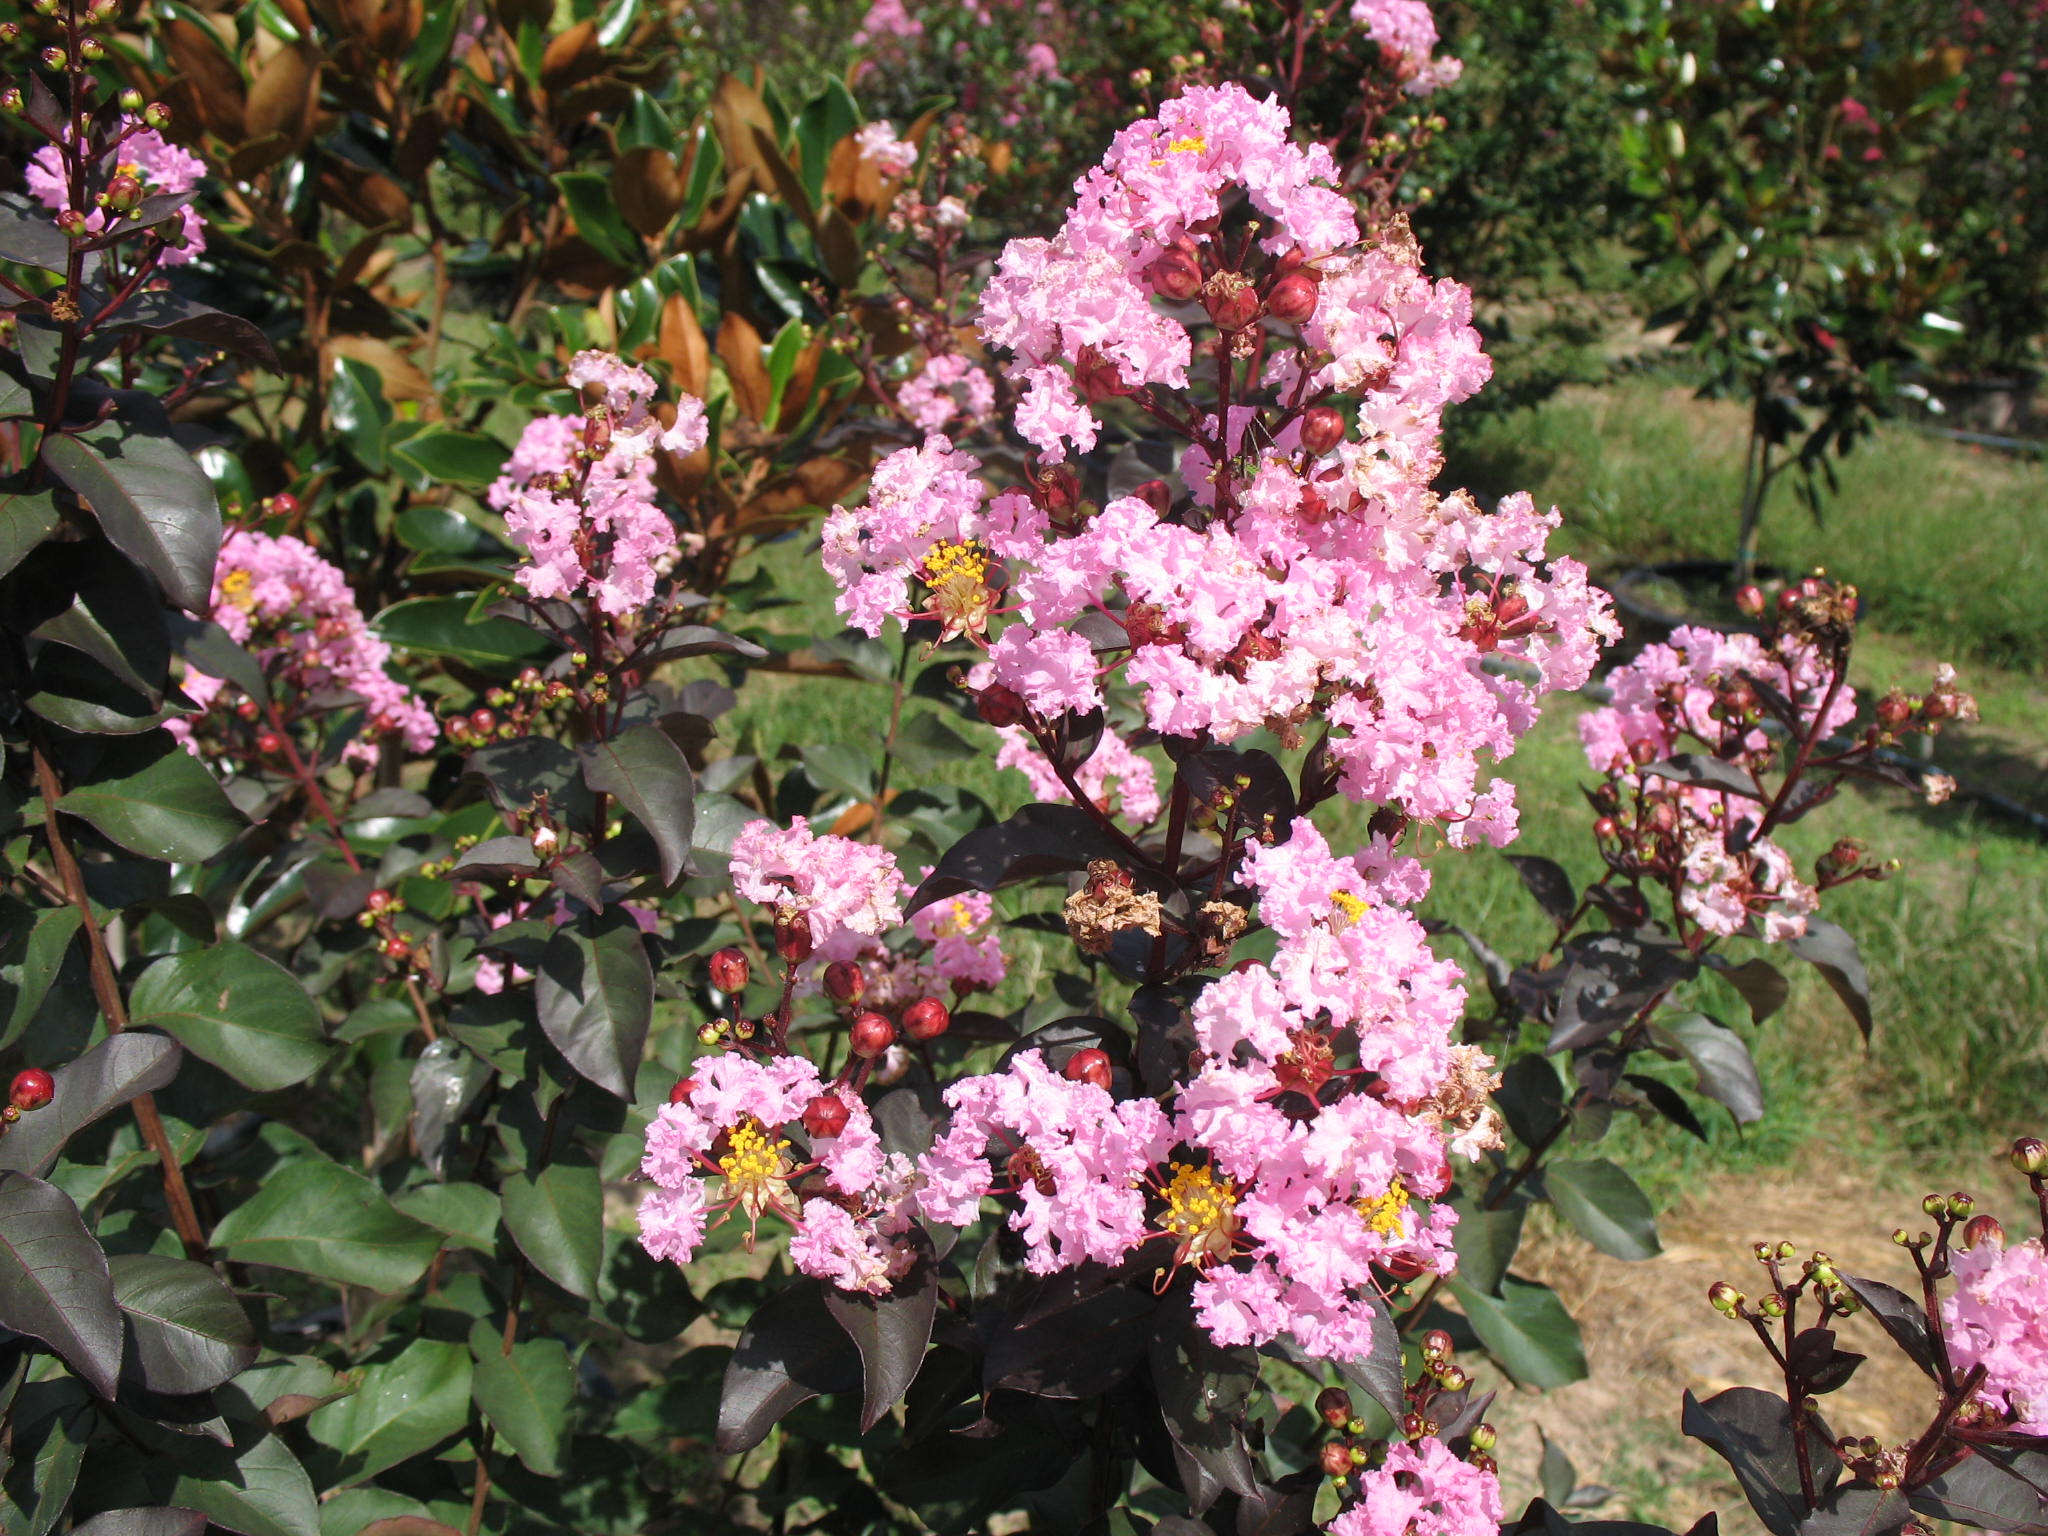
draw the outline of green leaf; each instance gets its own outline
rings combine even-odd
[[[0,1028],[0,1049],[12,1044],[26,1028],[40,1008],[81,926],[81,915],[75,907],[65,906],[48,909],[37,918],[25,945],[11,1011],[4,1028]],[[0,1166],[12,1166],[5,1161],[5,1153],[0,1151]],[[0,1149],[7,1145],[7,1140],[0,1140]]]
[[[31,491],[0,491],[0,577],[8,574],[56,529],[61,520],[53,490]],[[4,376],[0,376],[0,387],[4,387]]]
[[[59,800],[59,809],[82,818],[115,843],[146,858],[179,863],[200,863],[222,850],[247,824],[209,771],[165,732],[153,731],[107,751],[92,772]]]
[[[520,1250],[546,1276],[580,1298],[595,1300],[602,1247],[603,1206],[601,1182],[594,1166],[553,1163],[534,1173],[519,1173],[505,1179],[501,1192],[504,1224]]]
[[[190,454],[171,437],[169,419],[153,397],[137,391],[114,392],[115,410],[107,419],[77,434],[61,433],[44,439],[39,456],[55,475],[87,501],[109,541],[154,577],[169,602],[196,614],[210,608],[215,562],[221,536],[221,520],[211,481]]]
[[[434,1229],[395,1210],[371,1181],[322,1158],[290,1163],[270,1175],[249,1200],[231,1210],[213,1231],[211,1243],[238,1262],[265,1264],[386,1293],[399,1292],[417,1280],[442,1244]]]
[[[0,1168],[40,1177],[54,1164],[70,1136],[138,1095],[165,1087],[175,1078],[182,1054],[175,1041],[147,1031],[134,1029],[108,1037],[76,1059],[52,1072],[54,1091],[50,1104],[17,1122],[0,1141]]]
[[[206,1516],[198,1510],[167,1508],[131,1508],[105,1511],[73,1527],[71,1536],[201,1536],[208,1522]]]
[[[1579,1329],[1551,1288],[1511,1276],[1503,1278],[1499,1297],[1490,1296],[1454,1279],[1448,1285],[1485,1348],[1519,1384],[1547,1388],[1560,1387],[1585,1378],[1588,1374]]]
[[[795,134],[802,176],[806,191],[814,206],[822,203],[824,183],[832,150],[840,140],[861,127],[860,109],[844,85],[836,78],[828,78],[824,89],[807,103],[797,118]]]
[[[254,1363],[259,1351],[250,1322],[231,1289],[205,1264],[148,1253],[115,1255],[110,1261],[116,1300],[127,1319],[129,1364],[149,1390],[173,1396],[209,1392]]]
[[[175,1461],[166,1458],[157,1465],[174,1468],[178,1476],[163,1496],[166,1504],[201,1511],[213,1525],[248,1536],[319,1536],[318,1504],[311,1479],[283,1440],[266,1431],[244,1445],[231,1449],[202,1441],[181,1449]]]
[[[422,654],[450,657],[490,671],[513,671],[556,650],[554,643],[537,630],[511,620],[492,617],[471,619],[472,600],[465,597],[423,597],[399,601],[379,613],[372,628],[391,645]]]
[[[357,460],[374,474],[383,474],[387,468],[386,441],[395,412],[384,396],[381,379],[374,369],[355,358],[335,357],[327,395],[329,421]]]
[[[430,1449],[461,1429],[468,1419],[472,1372],[469,1350],[458,1344],[420,1337],[389,1361],[363,1368],[360,1387],[348,1397],[314,1411],[306,1420],[309,1435],[335,1453],[333,1467],[320,1467],[333,1481],[355,1483]]]
[[[1611,1256],[1632,1261],[1655,1257],[1661,1250],[1655,1227],[1655,1212],[1646,1195],[1623,1169],[1606,1159],[1552,1162],[1544,1169],[1544,1186],[1553,1204],[1590,1243]]]
[[[488,487],[502,472],[510,451],[501,444],[483,435],[432,427],[392,446],[392,452],[421,471],[430,482],[451,484],[471,488]]]
[[[0,1463],[0,1469],[8,1472],[6,1495],[0,1495],[0,1518],[7,1518],[9,1536],[42,1536],[55,1527],[69,1503],[87,1445],[96,1424],[87,1389],[75,1380],[62,1377],[22,1388],[9,1408],[11,1469]]]
[[[620,1098],[631,1100],[652,1014],[653,976],[639,932],[629,919],[598,926],[587,921],[555,930],[542,954],[535,982],[535,996],[541,1028],[579,1074]]]
[[[658,850],[663,883],[674,885],[688,861],[694,822],[694,783],[688,761],[673,740],[659,726],[638,725],[618,735],[581,748],[584,781],[593,792],[612,794],[652,837]]]
[[[469,1347],[474,1360],[472,1390],[477,1406],[528,1468],[539,1476],[553,1477],[560,1474],[560,1451],[575,1387],[574,1370],[566,1346],[553,1338],[538,1338],[514,1345],[509,1355],[503,1351],[500,1327],[481,1319],[472,1328]]]
[[[326,1064],[332,1049],[324,1037],[319,1011],[300,983],[288,970],[243,944],[230,941],[160,959],[143,972],[130,997],[134,1023],[163,1029],[198,1055],[258,1092],[274,1091],[304,1081]]]
[[[769,349],[766,366],[770,387],[769,403],[763,419],[772,424],[780,419],[784,396],[807,337],[805,328],[799,320],[791,319],[777,333]]]
[[[455,1245],[486,1253],[493,1252],[500,1219],[500,1198],[495,1192],[473,1182],[424,1185],[396,1196],[393,1203],[398,1210],[443,1232]]]
[[[580,235],[606,260],[635,273],[645,264],[644,247],[619,213],[606,175],[591,171],[572,171],[558,174],[555,179]]]
[[[18,1172],[0,1173],[0,1326],[33,1336],[54,1348],[103,1398],[114,1398],[122,1360],[123,1330],[106,1254],[88,1231],[73,1201],[57,1188]]]

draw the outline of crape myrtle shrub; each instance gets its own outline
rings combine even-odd
[[[1577,1321],[1510,1266],[1526,1208],[1539,1200],[1618,1260],[1656,1252],[1649,1201],[1593,1144],[1618,1109],[1697,1131],[1710,1106],[1764,1113],[1741,1033],[1689,1004],[1710,969],[1767,1017],[1786,994],[1773,954],[1813,964],[1867,1024],[1855,944],[1820,915],[1829,887],[1889,872],[1847,842],[1802,871],[1777,837],[1857,776],[1942,795],[1879,750],[1972,710],[1950,675],[1862,707],[1847,685],[1855,594],[1817,577],[1787,593],[1766,639],[1683,633],[1610,677],[1614,703],[1585,721],[1599,879],[1520,862],[1557,940],[1520,966],[1468,932],[1473,982],[1414,918],[1435,856],[1490,857],[1517,825],[1504,763],[1548,693],[1587,681],[1614,624],[1580,567],[1544,553],[1557,514],[1434,490],[1442,412],[1486,381],[1465,289],[1426,277],[1406,222],[1268,99],[1196,84],[1119,130],[1051,235],[1010,241],[983,272],[961,254],[983,168],[964,130],[867,123],[829,85],[793,113],[773,89],[720,79],[701,128],[649,142],[668,110],[625,76],[646,17],[615,6],[558,32],[502,7],[424,43],[427,13],[280,6],[228,24],[54,5],[3,34],[17,69],[0,105],[33,153],[0,214],[9,349],[0,356],[6,1071],[0,1154],[0,1519],[28,1532],[974,1531],[999,1514],[1050,1530],[1473,1532],[1566,1525],[1552,1504],[1501,1509],[1485,1380],[1555,1386],[1584,1373]],[[1727,1284],[1710,1302],[1760,1335],[1760,1381],[1684,1408],[1772,1530],[1901,1530],[1917,1511],[2009,1531],[2041,1524],[2042,1250],[1956,1195],[1931,1196],[1898,1288],[1770,1244],[1754,1298]],[[740,689],[771,667],[827,674],[873,701],[881,735],[760,762],[717,734]],[[848,632],[793,640],[756,623],[768,593],[729,577],[748,549],[835,501],[816,529]],[[1885,1338],[1927,1370],[1929,1425],[1907,1446],[1835,1438],[1812,1407]],[[1075,457],[1140,423],[1176,444],[1163,473],[1098,494]],[[991,752],[1036,799],[1006,818],[933,770]],[[532,198],[479,234],[454,221],[502,175]],[[374,223],[303,192],[357,176],[389,205]],[[1028,990],[1007,975],[1025,932],[1063,957]],[[211,307],[200,295],[264,271],[270,306]],[[2038,1207],[2048,1151],[2013,1148]]]

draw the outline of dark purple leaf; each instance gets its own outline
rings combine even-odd
[[[141,1094],[163,1088],[176,1076],[182,1053],[176,1041],[150,1030],[137,1029],[110,1036],[71,1062],[53,1070],[54,1096],[42,1110],[21,1117],[0,1140],[0,1168],[39,1177],[53,1165],[71,1135]]]
[[[0,194],[0,258],[62,274],[68,270],[71,243],[55,226],[50,213],[20,194]]]
[[[1652,934],[1601,933],[1575,948],[1559,992],[1556,1021],[1546,1049],[1552,1053],[1596,1043],[1631,1022],[1636,1015],[1674,987],[1698,974],[1699,964],[1682,946]]]
[[[674,885],[688,863],[694,822],[694,787],[689,763],[673,740],[657,726],[641,725],[581,749],[583,778],[593,792],[611,795],[648,831],[659,851],[663,884]]]
[[[151,1253],[119,1254],[110,1261],[116,1300],[127,1322],[127,1368],[152,1392],[179,1397],[210,1392],[254,1363],[258,1350],[255,1334],[237,1296],[206,1264]]]
[[[860,1352],[825,1303],[823,1283],[811,1277],[798,1277],[774,1294],[748,1321],[727,1364],[719,1408],[716,1448],[720,1455],[739,1455],[758,1445],[785,1413],[817,1395],[857,1390],[863,1381]]]
[[[1941,1380],[1923,1301],[1884,1282],[1859,1277],[1843,1272],[1840,1278],[1898,1347],[1939,1386]]]
[[[1910,1493],[1912,1508],[1920,1513],[1983,1529],[2010,1533],[2014,1536],[2048,1536],[2048,1495],[2040,1484],[2048,1479],[2048,1464],[2030,1480],[2008,1464],[2004,1453],[1977,1450]],[[2034,1459],[2048,1463],[2048,1458],[2034,1452]]]
[[[1022,1291],[1020,1306],[1004,1319],[989,1342],[983,1366],[983,1382],[987,1390],[1010,1389],[1041,1397],[1084,1398],[1097,1396],[1127,1376],[1144,1356],[1156,1302],[1149,1290],[1107,1280],[1092,1270],[1057,1274]]]
[[[1869,1004],[1869,984],[1866,970],[1855,940],[1836,924],[1818,917],[1808,917],[1806,933],[1789,941],[1786,948],[1815,967],[1852,1014],[1866,1042],[1872,1033],[1873,1021]]]
[[[1847,1382],[1866,1356],[1837,1349],[1834,1330],[1821,1327],[1810,1327],[1795,1335],[1787,1360],[1809,1394],[1820,1395],[1836,1390]]]
[[[1198,1516],[1214,1499],[1195,1496],[1195,1483],[1250,1496],[1258,1489],[1258,1468],[1243,1435],[1245,1411],[1260,1378],[1257,1352],[1247,1347],[1227,1348],[1216,1343],[1193,1312],[1187,1291],[1177,1289],[1156,1311],[1149,1349],[1151,1375],[1159,1408],[1179,1461],[1193,1463],[1207,1477],[1191,1479],[1182,1471]]]
[[[533,851],[530,839],[516,836],[502,836],[482,841],[460,856],[459,861],[446,877],[452,881],[522,879],[538,874],[540,863]]]
[[[679,626],[661,634],[653,649],[634,659],[633,666],[644,671],[669,660],[714,653],[733,654],[749,660],[759,660],[768,653],[753,642],[708,626],[691,624]]]
[[[1768,799],[1752,773],[1720,758],[1700,753],[1681,753],[1664,760],[1645,765],[1640,771],[1643,776],[1662,777],[1685,785],[1723,791],[1762,802]]]
[[[1569,921],[1577,909],[1578,899],[1570,876],[1560,865],[1550,859],[1531,855],[1505,855],[1543,911],[1560,927]]]
[[[1761,1024],[1781,1007],[1789,995],[1790,982],[1775,966],[1760,957],[1751,959],[1738,966],[1717,954],[1710,954],[1705,962],[1741,994],[1749,1006],[1754,1022]]]
[[[1281,763],[1264,751],[1216,747],[1180,757],[1177,767],[1196,804],[1214,807],[1219,828],[1234,814],[1240,833],[1253,832],[1264,838],[1269,830],[1274,841],[1285,841],[1295,815],[1296,794]]]
[[[906,915],[942,899],[969,890],[986,892],[1050,875],[1084,869],[1092,859],[1121,859],[1124,851],[1107,837],[1093,818],[1076,807],[1040,803],[1025,806],[1008,820],[970,832],[945,853],[906,905]]]
[[[1662,1017],[1652,1027],[1652,1036],[1666,1042],[1694,1067],[1699,1091],[1726,1106],[1738,1124],[1751,1124],[1763,1118],[1763,1090],[1755,1065],[1746,1045],[1735,1032],[1704,1014],[1687,1013]]]
[[[651,1017],[653,1001],[653,974],[637,928],[630,920],[597,923],[587,920],[557,929],[542,954],[534,988],[541,1028],[579,1074],[622,1099],[631,1099]]]
[[[1900,1492],[1880,1490],[1874,1487],[1851,1484],[1837,1487],[1823,1499],[1822,1505],[1796,1527],[1800,1536],[1895,1536],[1912,1516],[1906,1498]]]
[[[1313,1509],[1321,1478],[1314,1468],[1281,1478],[1275,1485],[1259,1487],[1252,1495],[1239,1498],[1234,1527],[1237,1536],[1298,1536],[1313,1529]]]
[[[1735,1387],[1702,1402],[1687,1389],[1684,1397],[1681,1424],[1683,1434],[1706,1443],[1727,1461],[1760,1521],[1777,1536],[1793,1536],[1808,1513],[1801,1491],[1789,1412],[1783,1399],[1755,1388]],[[1839,1472],[1839,1464],[1823,1446],[1826,1437],[1814,1429],[1809,1431],[1818,1489],[1825,1492]]]
[[[0,1174],[0,1325],[43,1341],[59,1353],[103,1398],[115,1397],[123,1352],[123,1323],[116,1301],[107,1256],[86,1228],[76,1206],[66,1194],[41,1180],[11,1171]]]
[[[1708,1141],[1708,1132],[1682,1094],[1661,1080],[1638,1073],[1625,1073],[1622,1080],[1637,1090],[1648,1104],[1664,1117],[1701,1141]]]
[[[936,1264],[922,1233],[913,1227],[911,1236],[920,1250],[910,1270],[884,1295],[855,1294],[827,1286],[823,1304],[858,1349],[863,1367],[863,1402],[859,1424],[863,1433],[874,1427],[905,1394],[922,1364],[931,1336],[939,1294]]]
[[[275,373],[279,366],[268,336],[252,322],[163,289],[135,294],[100,330],[115,332],[134,332],[152,336],[171,336],[200,342],[208,348],[233,353]]]

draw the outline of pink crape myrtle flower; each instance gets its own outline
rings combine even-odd
[[[1141,1178],[1165,1155],[1172,1139],[1167,1117],[1151,1099],[1116,1101],[1100,1086],[1067,1080],[1050,1069],[1036,1050],[1020,1053],[1005,1072],[960,1079],[943,1092],[952,1116],[947,1130],[918,1161],[920,1209],[933,1220],[962,1225],[974,1221],[982,1199],[1002,1187],[1020,1201],[1008,1224],[1025,1238],[1027,1269],[1042,1275],[1089,1260],[1112,1265],[1147,1236]]]
[[[703,402],[685,395],[678,401],[674,423],[665,429],[649,408],[657,387],[646,371],[600,351],[584,351],[573,357],[565,381],[593,401],[593,416],[543,416],[526,425],[501,477],[487,491],[488,503],[504,516],[508,534],[529,556],[514,576],[535,599],[591,599],[608,615],[636,612],[652,598],[657,578],[677,554],[679,543],[674,523],[654,504],[654,456],[657,450],[686,455],[702,447],[709,436]],[[578,456],[587,446],[599,455],[586,466]]]
[[[115,162],[106,173],[133,176],[141,182],[146,196],[181,195],[191,192],[205,175],[204,162],[188,151],[167,142],[158,132],[140,126],[140,118],[124,116],[121,123],[125,136],[114,154]],[[24,180],[31,194],[54,214],[70,210],[71,202],[62,157],[57,145],[45,144],[32,155],[24,169]],[[190,262],[205,250],[204,222],[194,207],[181,209],[181,243],[165,247],[158,260],[166,268]],[[101,208],[88,206],[85,210],[87,231],[98,234],[107,228],[107,213]]]
[[[1960,1376],[1981,1365],[1986,1372],[1977,1399],[2013,1416],[2016,1432],[2048,1436],[2048,1257],[2039,1238],[2009,1245],[1987,1240],[1950,1258],[1957,1289],[1941,1303],[1950,1358]]]
[[[882,176],[892,179],[901,178],[909,172],[917,160],[918,150],[916,144],[898,139],[892,126],[886,120],[865,124],[855,136],[861,158],[874,165]]]
[[[1090,801],[1109,809],[1113,804],[1127,821],[1144,826],[1159,814],[1162,804],[1153,763],[1137,754],[1117,732],[1106,728],[1090,757],[1073,770],[1076,782]],[[998,768],[1014,768],[1025,775],[1037,800],[1059,803],[1072,799],[1051,765],[1021,727],[1008,727],[1001,731],[1002,743],[995,760]]]
[[[927,433],[940,433],[958,419],[971,428],[987,418],[994,405],[994,386],[987,373],[960,353],[943,353],[932,356],[898,391],[897,403],[914,424]]]
[[[1767,942],[1785,942],[1805,934],[1807,917],[1820,907],[1819,892],[1797,878],[1790,855],[1768,838],[1757,839],[1739,855],[1727,852],[1725,835],[1709,828],[1698,834],[1686,853],[1683,865],[1685,884],[1678,901],[1683,912],[1708,932],[1727,937],[1742,931],[1754,920],[1756,934]]]
[[[382,739],[395,736],[410,753],[430,752],[440,736],[434,716],[410,689],[387,673],[392,648],[369,629],[342,572],[301,539],[236,528],[226,532],[217,556],[210,615],[234,640],[253,649],[269,670],[291,682],[302,695],[344,693],[360,698],[367,716],[364,734],[343,748],[344,760],[363,769],[376,765]],[[201,707],[210,706],[226,686],[222,680],[188,668],[180,686]],[[191,744],[192,721],[180,719],[166,723],[174,735]]]
[[[876,938],[903,920],[899,897],[903,882],[893,855],[883,848],[834,835],[812,834],[806,817],[796,816],[786,831],[762,819],[746,823],[733,842],[730,857],[735,888],[742,897],[783,912],[808,917],[813,943],[822,948],[841,930]]]
[[[1368,35],[1391,58],[1408,94],[1421,97],[1454,83],[1462,76],[1463,64],[1458,58],[1432,58],[1438,39],[1438,30],[1426,0],[1352,0],[1350,19],[1364,25]]]
[[[1325,1527],[1330,1536],[1494,1536],[1503,1522],[1503,1508],[1497,1477],[1456,1457],[1441,1441],[1434,1438],[1392,1444],[1384,1464],[1358,1475],[1359,1499]]]

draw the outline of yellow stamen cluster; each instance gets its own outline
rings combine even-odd
[[[1204,153],[1208,147],[1205,135],[1192,135],[1175,139],[1168,144],[1169,153]]]
[[[785,1168],[783,1153],[790,1144],[787,1140],[771,1141],[758,1122],[748,1120],[736,1125],[727,1133],[728,1151],[718,1159],[718,1168],[738,1193],[757,1188],[781,1177]]]
[[[1363,1198],[1354,1203],[1354,1208],[1373,1232],[1384,1237],[1397,1238],[1403,1234],[1403,1215],[1410,1205],[1410,1197],[1403,1183],[1397,1177],[1379,1197]]]
[[[238,568],[230,571],[220,579],[223,601],[245,611],[253,609],[253,578],[250,571]]]
[[[1239,1224],[1234,1211],[1239,1197],[1229,1178],[1217,1176],[1212,1169],[1174,1162],[1172,1178],[1162,1191],[1168,1207],[1158,1218],[1159,1228],[1179,1239],[1182,1258],[1199,1266],[1227,1258]]]
[[[1331,894],[1331,903],[1336,915],[1335,926],[1340,929],[1360,921],[1367,909],[1366,901],[1350,892],[1336,891]]]
[[[974,540],[967,540],[957,543],[941,542],[934,544],[924,557],[922,569],[927,585],[936,588],[955,582],[978,586],[983,581],[989,563]]]
[[[963,901],[956,898],[936,905],[937,910],[930,924],[931,931],[934,938],[964,935],[972,929],[975,921],[973,913]]]

